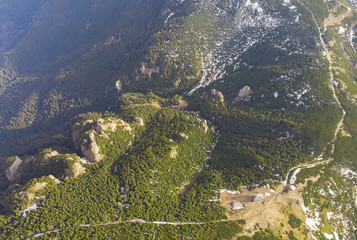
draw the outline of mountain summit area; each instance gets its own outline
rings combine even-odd
[[[357,236],[357,0],[53,0],[0,0],[0,239],[251,239],[305,239],[354,240]]]

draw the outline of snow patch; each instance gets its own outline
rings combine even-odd
[[[302,209],[306,216],[306,222],[305,220],[306,225],[310,227],[312,229],[317,231],[319,228],[320,223],[319,214],[318,212],[314,212],[312,211],[308,208],[303,205],[305,204],[301,204]]]
[[[332,234],[324,233],[323,233],[326,238],[330,240],[333,239],[334,236]]]
[[[246,7],[250,7],[254,10],[259,11],[257,12],[262,12],[263,10],[260,6],[258,2],[256,2],[252,3],[251,0],[247,0],[245,5]]]
[[[346,29],[340,26],[339,29],[338,33],[340,34],[338,35],[342,35],[345,34],[346,30]]]
[[[219,193],[227,192],[225,193],[236,194],[240,194],[240,192],[239,191],[235,191],[224,189],[223,189],[219,191],[221,192]]]
[[[335,231],[332,233],[334,234],[335,240],[339,240],[339,236],[337,232]]]
[[[22,211],[23,213],[23,217],[26,217],[27,215],[31,210],[36,211],[38,209],[38,205],[36,203],[34,204],[28,208]]]
[[[169,20],[170,18],[174,16],[174,12],[171,12],[167,17],[165,20],[164,24],[166,25],[166,24]]]
[[[295,183],[297,179],[297,175],[301,170],[301,168],[299,168],[295,170],[291,178],[290,179],[290,183],[291,185],[295,184]]]
[[[332,212],[327,212],[327,217],[329,221],[330,221],[334,213]]]

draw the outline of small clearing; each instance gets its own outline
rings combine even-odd
[[[333,13],[329,14],[328,18],[326,18],[324,22],[324,26],[327,27],[340,24],[345,18],[350,16],[352,15],[352,11],[349,9],[346,10],[346,11],[341,14],[337,15],[337,16]],[[337,12],[338,6],[337,6],[331,11],[336,12]],[[340,5],[345,6],[343,5],[337,1],[336,2]]]
[[[227,215],[229,220],[234,220],[243,219],[247,221],[245,227],[246,232],[243,234],[251,236],[255,233],[247,233],[247,230],[253,229],[256,224],[263,228],[268,228],[277,229],[281,222],[281,220],[286,218],[287,216],[280,211],[285,206],[290,205],[294,208],[294,212],[302,212],[301,207],[295,204],[298,201],[303,202],[302,198],[298,192],[302,187],[298,190],[290,191],[287,193],[282,193],[284,187],[282,183],[273,194],[269,189],[264,187],[255,189],[251,191],[243,188],[240,194],[233,194],[226,192],[221,193],[221,205],[231,210],[230,203],[234,201],[240,201],[244,205],[244,209],[237,211],[229,211]],[[264,196],[265,200],[258,202],[251,202],[251,196],[261,194]]]
[[[244,235],[251,236],[255,235],[253,230],[252,234],[248,232],[249,229],[253,229],[256,224],[263,228],[269,228],[277,231],[279,230],[283,232],[288,229],[291,230],[288,225],[289,216],[288,212],[293,213],[297,216],[304,222],[305,222],[306,217],[301,207],[303,200],[301,194],[304,190],[307,184],[303,184],[299,183],[294,191],[282,192],[289,186],[284,186],[284,184],[280,184],[275,190],[265,187],[256,188],[250,191],[245,188],[242,188],[240,193],[222,192],[221,195],[221,206],[222,206],[229,210],[227,211],[228,221],[243,219],[246,220],[245,231],[237,236],[236,237]],[[238,210],[232,210],[230,204],[234,201],[239,201],[244,205],[244,209]],[[251,202],[251,196],[261,194],[266,198],[259,202]],[[317,182],[320,176],[308,178],[305,182],[309,180],[313,182]],[[297,231],[295,231],[296,236],[302,234]],[[280,223],[285,223],[283,228]]]

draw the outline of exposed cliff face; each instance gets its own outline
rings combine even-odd
[[[6,175],[9,181],[11,182],[15,182],[19,179],[20,175],[19,171],[20,165],[21,165],[23,161],[18,157],[16,157],[16,158],[11,165],[6,171]]]
[[[70,177],[76,177],[86,172],[84,167],[85,161],[75,154],[61,154],[56,151],[52,151],[51,149],[46,149],[37,155],[28,157],[23,160],[17,157],[13,160],[11,164],[5,172],[7,180],[11,183],[24,183],[33,178],[39,178],[45,176],[50,176],[59,178],[63,178],[63,176]]]
[[[93,163],[97,162],[101,160],[103,156],[102,157],[99,153],[99,148],[96,142],[95,141],[94,131],[93,131],[87,136],[89,137],[83,140],[83,144],[80,147],[82,153],[89,161]]]
[[[80,150],[81,148],[81,140],[82,136],[85,131],[85,129],[87,129],[94,125],[94,121],[92,120],[88,120],[82,123],[76,123],[72,128],[72,137],[73,143],[75,147],[76,150]]]
[[[96,162],[100,160],[101,160],[101,156],[99,154],[99,149],[95,141],[94,131],[95,132],[99,134],[103,134],[103,131],[106,129],[102,124],[103,121],[99,118],[96,124],[92,120],[88,120],[81,124],[77,123],[73,126],[72,131],[72,137],[74,145],[76,149],[81,151],[84,157],[85,157],[91,162]],[[90,132],[87,137],[83,137],[84,131],[89,128],[91,128]]]
[[[102,137],[109,139],[111,134],[116,131],[118,127],[121,127],[124,131],[128,131],[131,135],[133,135],[131,126],[126,122],[121,119],[105,118],[99,118],[96,122],[89,120],[82,124],[76,123],[72,130],[72,133],[74,145],[76,149],[81,151],[84,157],[88,159],[91,163],[95,163],[103,159],[100,148],[96,141],[96,135]],[[133,120],[141,125],[145,125],[143,119],[137,117]]]
[[[85,169],[79,162],[75,162],[71,168],[67,168],[65,171],[68,176],[71,176],[76,177],[84,173],[85,173]]]

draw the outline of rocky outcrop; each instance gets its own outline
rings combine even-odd
[[[202,129],[206,134],[209,129],[207,120],[204,120],[198,119],[198,121]]]
[[[84,157],[88,159],[89,162],[95,163],[99,161],[104,157],[100,153],[100,149],[95,140],[95,136],[105,137],[109,139],[111,132],[115,132],[118,127],[122,127],[123,130],[127,131],[132,135],[133,135],[131,126],[126,122],[121,119],[116,119],[108,118],[104,119],[100,117],[96,122],[89,120],[82,124],[76,123],[73,128],[72,133],[74,144],[76,149],[81,151]],[[140,124],[144,124],[143,120],[140,117],[135,120]]]
[[[146,66],[144,63],[140,69],[141,74],[145,76],[149,76],[147,77],[151,78],[152,73],[159,73],[160,71],[159,67],[154,68],[150,68],[146,67]]]
[[[53,152],[47,153],[43,156],[45,161],[46,160],[47,160],[51,158],[52,157],[57,156],[60,154],[56,151],[51,151]]]
[[[142,126],[144,126],[144,122],[142,118],[138,117],[135,117],[134,120],[135,122]]]
[[[132,129],[129,124],[121,119],[116,119],[114,120],[109,118],[105,120],[101,118],[99,118],[96,123],[92,128],[96,133],[101,135],[105,134],[105,131],[109,131],[112,132],[116,131],[117,127],[120,126],[124,126],[124,130],[128,131],[132,131]]]
[[[53,179],[56,184],[60,184],[61,182],[61,181],[52,175],[47,176],[52,179]]]
[[[19,179],[20,175],[19,171],[20,165],[21,165],[23,161],[18,157],[16,157],[14,161],[12,163],[10,167],[6,170],[6,174],[7,178],[10,182],[15,182]]]
[[[204,120],[202,123],[202,129],[203,129],[206,134],[209,129],[208,125],[207,120]]]
[[[224,100],[224,95],[221,93],[223,92],[217,91],[214,89],[212,89],[211,92],[212,95],[217,96],[221,99],[219,100],[223,102]]]
[[[75,162],[71,168],[67,168],[65,171],[68,176],[76,177],[84,173],[85,173],[85,169],[79,162]]]
[[[115,83],[115,87],[117,90],[119,94],[122,88],[122,85],[120,81],[121,80],[117,80]]]
[[[178,146],[176,146],[172,148],[170,154],[170,158],[176,158],[178,154],[177,150]]]
[[[135,79],[136,81],[140,79],[142,77],[148,77],[150,79],[152,74],[154,73],[158,73],[160,72],[160,68],[158,67],[154,68],[150,68],[148,67],[143,63],[140,69],[135,70]]]
[[[104,134],[104,131],[110,131],[114,132],[115,131],[117,127],[117,123],[110,121],[109,121],[105,123],[104,119],[100,118],[99,118],[96,123],[92,128],[98,134]]]
[[[244,86],[246,87],[241,88],[238,95],[235,99],[233,103],[235,103],[241,101],[249,101],[250,99],[250,97],[253,92],[250,88],[249,86]]]
[[[79,123],[74,124],[74,126],[72,128],[72,139],[76,150],[80,150],[81,146],[81,138],[85,128],[88,125],[93,125],[94,121],[92,120],[88,120],[81,124]]]
[[[89,133],[88,138],[87,138],[83,140],[83,144],[81,146],[81,151],[82,153],[88,160],[89,161],[93,163],[100,161],[102,158],[102,157],[99,152],[99,148],[96,142],[95,143],[95,138],[94,131],[93,131]]]
[[[180,133],[179,135],[183,138],[188,139],[188,135],[184,133]]]
[[[88,162],[76,155],[74,157],[72,153],[71,155],[66,155],[66,166],[67,166],[65,170],[66,175],[70,177],[77,177],[80,175],[84,174],[86,171],[85,167],[81,164],[85,164]]]
[[[36,177],[37,178],[45,176],[49,176],[50,178],[54,178],[52,174],[60,178],[68,176],[69,177],[76,177],[80,175],[85,172],[84,164],[87,163],[84,159],[81,159],[78,155],[74,154],[61,154],[56,151],[52,151],[51,149],[46,149],[35,156],[31,156],[21,159],[17,157],[9,159],[7,163],[11,164],[5,172],[4,175],[9,181],[9,183],[22,183],[25,179],[26,181],[30,178]],[[97,155],[93,154],[93,160],[100,158]],[[87,152],[87,157],[91,154]],[[53,180],[57,181],[56,179]]]

